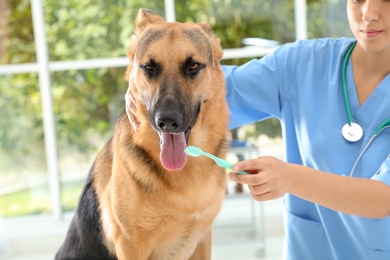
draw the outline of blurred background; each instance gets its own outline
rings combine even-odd
[[[124,107],[124,95],[127,88],[124,73],[128,62],[126,56],[134,26],[134,20],[139,8],[147,8],[164,17],[169,21],[192,22],[208,21],[225,50],[223,64],[241,64],[253,58],[260,58],[278,48],[274,42],[266,42],[258,46],[245,46],[242,42],[244,38],[262,38],[284,43],[306,38],[351,36],[345,12],[346,0],[240,0],[191,0],[140,1],[136,0],[71,0],[67,1],[47,0],[0,0],[0,259],[52,259],[56,249],[63,239],[67,226],[76,206],[80,192],[89,169],[97,153],[112,134],[116,118]],[[238,187],[230,183],[224,207],[216,222],[214,259],[279,259],[281,253],[283,234],[283,199],[259,204],[250,199],[246,187]],[[280,126],[276,118],[232,130],[236,143],[228,154],[231,161],[263,155],[272,155],[283,159],[283,153]],[[233,248],[242,242],[241,250]],[[244,239],[238,242],[241,232]],[[240,252],[239,257],[233,253]]]

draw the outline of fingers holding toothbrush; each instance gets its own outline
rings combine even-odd
[[[233,172],[229,172],[229,179],[237,183],[247,184],[251,193],[252,197],[258,201],[265,201],[279,198],[288,192],[291,182],[289,177],[288,164],[274,157],[265,156],[254,159],[247,160],[236,163],[233,167]],[[239,171],[245,171],[250,174],[235,174]]]

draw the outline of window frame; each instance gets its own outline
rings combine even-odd
[[[33,63],[16,64],[8,65],[0,65],[0,75],[5,75],[31,73],[38,73],[42,107],[45,149],[47,165],[51,203],[52,210],[51,215],[55,220],[61,220],[64,214],[61,203],[60,175],[58,161],[58,151],[51,88],[51,72],[60,71],[91,69],[102,68],[121,67],[125,67],[129,64],[128,57],[77,60],[57,61],[50,61],[48,49],[48,45],[45,33],[45,29],[43,0],[30,0],[33,20],[34,38],[36,48],[37,62]],[[229,59],[259,57],[264,56],[274,51],[277,47],[269,47],[247,46],[242,48],[224,49],[224,55],[222,59]],[[296,39],[303,39],[307,38],[306,0],[294,0],[296,32],[295,30]],[[171,22],[176,20],[175,5],[175,0],[164,0],[165,14],[166,20]]]

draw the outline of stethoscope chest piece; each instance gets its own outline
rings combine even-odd
[[[352,122],[351,124],[347,123],[343,126],[342,130],[342,134],[345,139],[350,142],[356,142],[360,140],[362,138],[363,134],[363,130],[361,126],[359,124]]]

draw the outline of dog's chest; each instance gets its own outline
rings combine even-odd
[[[160,242],[156,245],[153,255],[160,256],[158,257],[153,257],[150,259],[161,259],[178,260],[187,259],[191,256],[199,242],[208,234],[210,227],[206,228],[204,223],[201,220],[204,213],[200,212],[196,212],[188,216],[188,219],[192,219],[185,225],[172,227],[171,232],[167,234],[164,238],[159,239]]]

